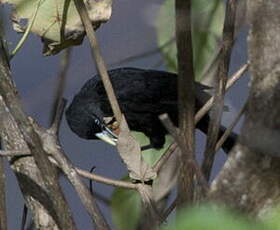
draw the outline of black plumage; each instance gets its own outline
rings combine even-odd
[[[108,72],[119,103],[122,111],[125,115],[130,129],[137,131],[143,132],[150,140],[151,145],[155,148],[161,148],[165,141],[165,136],[167,132],[158,118],[159,114],[168,113],[174,124],[178,126],[177,83],[177,75],[172,73],[154,70],[147,70],[135,68],[119,68]],[[66,118],[72,131],[82,138],[89,139],[97,139],[96,134],[105,132],[113,138],[115,137],[105,125],[103,118],[113,116],[113,114],[100,77],[96,75],[85,83],[81,90],[74,98],[71,104],[66,111]],[[196,111],[200,108],[210,96],[205,90],[209,87],[204,86],[196,82]],[[205,115],[196,127],[206,133],[208,128],[209,116]],[[232,135],[226,142],[224,146],[227,150],[231,148],[235,142],[236,136]],[[220,136],[225,129],[221,127]]]

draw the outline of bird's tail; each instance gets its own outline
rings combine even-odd
[[[236,133],[232,132],[227,138],[224,143],[223,142],[222,149],[223,149],[225,153],[229,153],[230,151],[233,147],[237,141],[238,136]],[[210,121],[210,117],[207,115],[206,115],[197,123],[196,127],[204,133],[207,134],[208,130],[209,123]],[[218,135],[218,139],[220,139],[225,132],[226,131],[226,127],[222,126],[220,126],[219,134]]]

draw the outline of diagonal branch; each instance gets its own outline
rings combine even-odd
[[[120,108],[109,77],[105,63],[101,55],[100,49],[96,38],[95,33],[89,18],[84,1],[80,0],[74,0],[75,5],[80,16],[90,43],[92,50],[91,48],[92,56],[93,56],[97,66],[98,71],[100,75],[111,106],[115,117],[118,123],[120,124],[122,117]]]
[[[227,82],[226,87],[226,91],[236,83],[236,81],[240,79],[247,70],[248,70],[249,64],[245,64],[237,71],[231,76]],[[215,96],[211,97],[197,113],[196,112],[195,119],[195,123],[197,124],[206,113],[210,110],[213,105],[214,101],[214,97]]]
[[[61,106],[63,99],[63,95],[67,78],[67,72],[69,68],[71,52],[71,48],[67,48],[62,54],[60,61],[58,79],[58,83],[54,96],[53,104],[52,104],[50,116],[50,123],[53,129],[57,132],[58,130],[58,125],[57,114],[59,114],[61,113],[57,110],[62,107]]]
[[[71,183],[75,189],[81,200],[87,211],[91,217],[94,224],[95,222],[97,229],[103,230],[107,230],[110,229],[110,228],[100,210],[96,202],[96,201],[88,189],[79,176],[77,171],[61,148],[56,148],[52,151],[52,155],[58,163],[60,168],[61,168],[65,175]],[[56,137],[57,136],[53,136],[53,140],[55,141]],[[57,142],[56,145],[58,144]]]
[[[222,136],[217,142],[215,148],[216,153],[218,150],[219,152],[219,150],[227,138],[231,133],[233,129],[236,125],[240,119],[243,114],[244,114],[246,107],[246,102],[242,107],[237,115],[233,121],[230,125],[226,130]]]

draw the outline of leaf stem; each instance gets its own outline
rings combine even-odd
[[[38,3],[37,3],[35,11],[30,23],[28,23],[28,25],[23,35],[18,43],[14,49],[11,53],[9,57],[10,61],[22,47],[24,43],[27,39],[27,38],[31,31],[31,29],[35,21],[39,8],[41,4],[42,0],[38,0]]]

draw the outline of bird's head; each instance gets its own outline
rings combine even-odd
[[[112,145],[116,145],[117,141],[117,137],[112,130],[108,127],[106,122],[104,120],[104,113],[100,110],[98,106],[90,104],[72,103],[66,111],[66,118],[69,125],[72,131],[82,138],[87,139],[96,139],[98,138]]]
[[[96,137],[110,144],[115,146],[117,142],[117,135],[108,127],[107,126],[104,119],[100,120],[102,119],[96,117],[95,119],[94,117],[94,125],[93,130],[95,131],[94,134]]]

